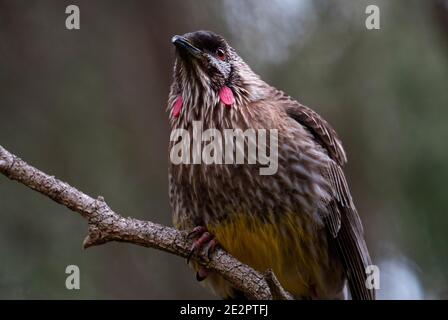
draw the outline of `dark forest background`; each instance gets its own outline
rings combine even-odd
[[[125,215],[171,225],[167,179],[169,129],[165,111],[174,56],[170,40],[173,35],[201,29],[212,30],[225,36],[247,62],[267,81],[319,112],[335,127],[342,138],[350,159],[346,170],[356,203],[364,222],[368,244],[381,272],[380,298],[406,298],[419,299],[448,298],[448,244],[447,191],[448,171],[448,1],[434,0],[359,1],[355,0],[323,1],[299,0],[204,1],[4,0],[0,2],[0,144],[35,166],[68,182],[93,196],[102,195],[113,209]],[[146,299],[215,298],[210,292],[199,285],[183,259],[164,253],[127,244],[113,243],[87,250],[81,248],[87,225],[79,216],[18,184],[0,176],[0,298],[125,298]],[[65,27],[65,6],[77,4],[81,11],[81,30],[69,32]],[[365,7],[374,3],[381,8],[381,30],[368,31],[365,27]],[[68,291],[65,287],[65,267],[74,263],[81,268],[81,290]]]

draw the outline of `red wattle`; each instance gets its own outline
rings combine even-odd
[[[235,101],[234,96],[232,91],[229,87],[225,86],[220,90],[219,94],[221,102],[225,105],[230,107],[231,106],[233,105]]]
[[[182,109],[183,104],[183,100],[182,96],[179,96],[176,100],[174,104],[173,109],[172,115],[177,118],[177,116],[178,118]]]

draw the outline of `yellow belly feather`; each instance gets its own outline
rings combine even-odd
[[[321,243],[321,237],[316,227],[304,217],[299,217],[295,214],[286,214],[275,220],[271,218],[267,222],[248,214],[228,215],[232,218],[220,223],[207,226],[223,248],[242,262],[261,272],[265,272],[268,268],[272,268],[283,287],[297,297],[309,296],[324,289],[322,269],[328,267],[328,251],[325,243]]]

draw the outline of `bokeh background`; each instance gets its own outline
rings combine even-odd
[[[264,79],[322,114],[339,132],[350,158],[346,170],[356,203],[364,222],[368,244],[381,272],[380,299],[448,299],[448,220],[447,216],[448,144],[448,1],[432,0],[361,1],[357,0],[323,1],[300,0],[194,1],[42,0],[38,1],[2,0],[0,4],[0,144],[39,168],[68,182],[93,196],[102,195],[113,209],[127,215],[171,225],[167,179],[169,129],[165,110],[174,56],[170,40],[173,35],[200,29],[212,30],[225,36],[239,53]],[[151,299],[215,298],[210,292],[198,284],[183,259],[164,253],[127,244],[111,243],[84,251],[81,244],[86,232],[86,223],[78,215],[21,185],[0,176],[0,299],[37,298],[87,299],[96,298]],[[65,7],[70,4],[79,5],[81,12],[81,30],[72,32],[65,28]],[[70,291],[65,288],[65,267],[72,263],[81,268],[81,289]],[[368,31],[365,26],[367,4],[377,4],[381,11],[381,30]]]

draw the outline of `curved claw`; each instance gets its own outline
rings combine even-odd
[[[218,247],[218,240],[217,242],[216,238],[212,238],[207,245],[206,249],[206,253],[209,260],[211,260],[211,258],[212,254],[215,252],[217,245]]]
[[[196,279],[199,283],[200,282],[206,279],[209,273],[209,270],[203,267],[202,267],[197,271],[196,275]]]
[[[187,257],[186,263],[189,264],[191,258],[194,252],[194,248],[192,248],[189,253]]]
[[[187,234],[187,238],[190,239],[197,237],[201,235],[207,231],[206,227],[202,226],[196,226],[192,231]]]

